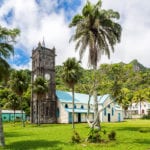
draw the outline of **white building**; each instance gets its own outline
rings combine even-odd
[[[123,121],[123,111],[121,107],[110,99],[110,96],[107,94],[108,95],[98,96],[98,105],[99,109],[100,109],[104,108],[103,111],[100,114],[100,121],[103,122],[114,122]],[[57,122],[60,123],[71,123],[72,121],[72,94],[71,92],[57,91],[56,90],[57,100]],[[86,122],[87,113],[88,109],[88,105],[89,95],[85,94],[77,93],[75,93],[75,100],[74,113],[75,111],[74,117],[74,121],[77,122]],[[94,117],[93,104],[93,97],[91,97],[90,108],[90,113],[89,117],[90,121],[93,121]],[[107,107],[105,108],[103,107]]]
[[[135,118],[133,117],[137,118],[141,116],[146,115],[148,114],[148,110],[150,110],[150,102],[145,102],[147,101],[144,102],[134,103],[133,102],[131,106],[129,106],[128,111],[127,115],[128,113],[128,117],[130,117]]]

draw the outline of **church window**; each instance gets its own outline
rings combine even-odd
[[[114,108],[112,108],[112,117],[114,114]]]
[[[60,117],[60,113],[59,108],[57,108],[56,113],[56,117],[59,118]]]
[[[68,108],[68,104],[65,104],[65,108]]]
[[[104,108],[104,114],[106,117],[106,108]]]

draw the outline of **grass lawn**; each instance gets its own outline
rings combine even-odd
[[[72,144],[70,141],[72,134],[72,128],[71,124],[46,124],[39,126],[27,124],[26,127],[22,127],[20,123],[15,125],[15,127],[14,128],[13,123],[6,123],[5,122],[4,127],[6,146],[4,149],[11,150],[83,150],[137,150],[150,150],[150,120],[127,120],[129,121],[118,123],[102,123],[102,129],[106,129],[104,130],[109,131],[113,130],[116,131],[117,135],[116,139],[117,140],[106,143],[100,144],[92,144],[84,142],[83,142],[79,144]],[[88,136],[89,128],[87,124],[76,124],[76,129],[80,135],[82,139],[84,139]],[[144,131],[148,131],[146,132],[140,132],[141,130]]]

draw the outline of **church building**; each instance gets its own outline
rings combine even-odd
[[[38,99],[37,94],[35,94],[32,89],[31,106],[31,123],[38,123],[39,119],[41,123],[71,123],[72,121],[72,109],[74,106],[74,114],[75,122],[86,122],[87,115],[88,109],[88,103],[89,95],[87,94],[75,93],[75,104],[76,105],[72,106],[72,96],[71,92],[58,91],[56,90],[55,79],[55,59],[56,55],[55,52],[55,48],[51,49],[46,48],[44,44],[39,43],[37,48],[32,50],[32,83],[34,83],[35,79],[39,76],[41,76],[47,80],[48,82],[48,90],[44,97],[42,99],[38,101]],[[101,96],[98,96],[98,108],[103,110],[100,114],[100,118],[101,122],[118,122],[123,121],[123,111],[121,106],[120,106],[116,103],[112,101],[109,94]],[[92,99],[90,105],[89,120],[93,122],[94,116],[93,99]]]

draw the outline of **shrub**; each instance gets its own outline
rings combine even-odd
[[[81,141],[81,137],[80,139],[79,133],[77,133],[74,129],[73,134],[71,138],[71,142],[74,143],[80,143]]]
[[[93,143],[97,143],[101,141],[101,138],[99,130],[94,129],[92,128],[89,133],[87,140],[89,142]]]
[[[109,140],[115,140],[116,136],[116,132],[115,131],[111,131],[108,135]]]

